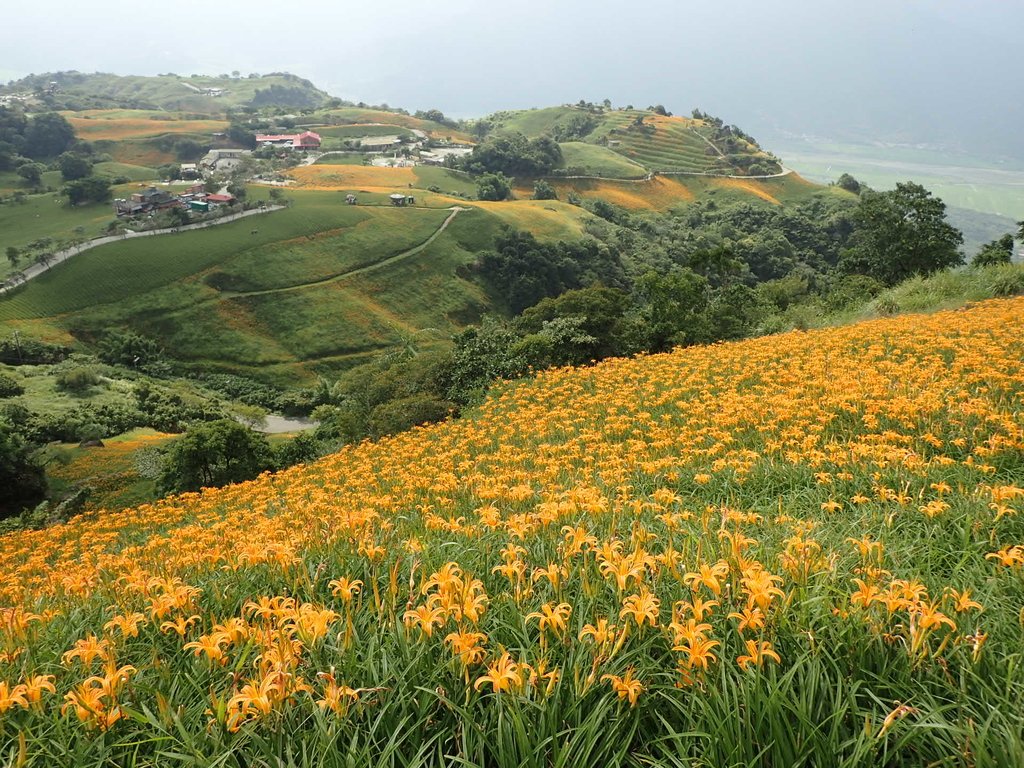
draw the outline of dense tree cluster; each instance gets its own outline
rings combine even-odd
[[[923,275],[961,264],[964,258],[959,249],[963,242],[963,235],[945,220],[945,204],[918,183],[898,183],[893,190],[882,192],[870,190],[863,192],[852,217],[853,230],[849,247],[843,254],[841,267],[845,272],[869,275],[890,286],[915,275]]]
[[[577,242],[542,243],[531,234],[506,227],[495,240],[494,249],[482,252],[476,260],[476,270],[513,314],[518,314],[528,307],[547,297],[557,296],[567,290],[590,284],[621,285],[625,284],[625,273],[616,253],[600,242],[592,238]]]
[[[0,107],[0,171],[15,169],[25,163],[26,159],[34,160],[54,158],[69,150],[76,142],[73,128],[63,116],[55,112],[43,112],[28,117],[22,109],[15,107]]]
[[[509,132],[491,136],[476,146],[465,161],[465,170],[474,173],[500,173],[514,177],[518,176],[535,177],[549,174],[563,162],[561,149],[555,140],[546,136],[530,139],[518,132]]]

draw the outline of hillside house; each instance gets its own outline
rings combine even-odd
[[[216,171],[223,171],[232,169],[241,163],[243,159],[251,155],[251,151],[242,149],[211,149],[200,161],[200,166],[204,168]]]
[[[399,193],[395,193],[388,196],[392,205],[398,206],[415,205],[415,197],[406,195]]]
[[[114,200],[114,211],[118,217],[139,215],[182,205],[179,197],[165,190],[160,190],[155,187],[150,187],[142,192],[133,193],[128,199],[122,198]]]
[[[398,135],[388,136],[365,137],[360,140],[360,148],[366,151],[375,152],[386,151],[400,147],[402,143]]]
[[[321,145],[321,135],[311,131],[306,131],[298,134],[256,134],[256,140],[259,145],[264,146],[277,147],[292,150],[318,150]]]
[[[205,202],[209,205],[215,206],[224,205],[229,205],[235,202],[236,198],[230,194],[207,194],[205,197]]]

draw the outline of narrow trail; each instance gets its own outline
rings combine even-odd
[[[309,288],[337,282],[385,267],[416,255],[424,250],[440,236],[459,213],[468,209],[456,206],[449,209],[451,213],[433,234],[417,246],[372,264],[357,268],[323,279],[289,286],[251,291],[242,291],[236,292],[224,291],[210,300],[217,300],[227,298],[241,298],[299,291]]]

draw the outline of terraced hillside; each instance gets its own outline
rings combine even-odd
[[[724,133],[709,120],[665,116],[644,110],[626,109],[594,111],[571,106],[498,113],[488,118],[498,131],[517,131],[529,136],[549,135],[570,147],[565,164],[570,174],[576,170],[608,178],[634,178],[636,167],[609,167],[606,153],[597,153],[596,148],[600,147],[642,168],[648,173],[665,174],[765,176],[782,173],[782,168],[775,159],[751,141]],[[580,142],[596,146],[591,159],[583,156],[570,142]]]
[[[928,316],[910,316],[548,372],[508,387],[464,419],[349,448],[316,463],[242,484],[0,538],[1,751],[28,765],[154,766],[175,763],[434,766],[673,765],[1013,766],[1024,762],[1021,720],[1024,567],[1024,298]]]

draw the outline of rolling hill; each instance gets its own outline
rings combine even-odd
[[[127,327],[155,341],[174,359],[194,370],[212,369],[254,377],[283,386],[307,383],[369,360],[408,333],[431,327],[444,337],[504,307],[468,269],[505,224],[548,241],[590,238],[603,224],[586,206],[602,201],[628,212],[664,213],[698,203],[785,206],[819,198],[849,198],[842,190],[813,185],[782,167],[751,140],[713,118],[677,118],[645,110],[572,106],[498,113],[481,121],[493,135],[511,131],[558,137],[564,161],[547,179],[559,199],[532,200],[534,179],[515,179],[515,200],[497,203],[476,200],[476,180],[467,173],[438,166],[379,167],[350,143],[368,137],[393,136],[409,144],[466,149],[480,140],[477,124],[452,122],[435,112],[414,115],[362,106],[326,105],[312,93],[310,105],[287,117],[294,130],[317,130],[328,152],[315,163],[275,169],[292,203],[287,210],[213,229],[109,244],[84,252],[0,300],[0,328],[91,346],[111,327]],[[290,76],[251,78],[125,78],[67,73],[62,76],[41,75],[8,88],[59,85],[52,99],[89,96],[102,107],[63,111],[78,137],[107,159],[95,171],[120,181],[113,196],[125,197],[157,176],[156,166],[174,163],[176,143],[187,139],[202,147],[223,145],[229,123],[220,112],[273,87],[308,89],[309,84]],[[100,234],[112,217],[104,203],[72,207],[56,194],[34,194],[20,204],[0,207],[0,248],[23,248],[36,241],[67,242]],[[415,193],[417,206],[407,209],[391,208],[388,195]],[[193,88],[224,88],[223,95],[195,102]],[[270,189],[251,183],[250,199],[268,199]],[[43,182],[57,186],[60,173],[48,171]],[[358,206],[344,205],[349,194],[358,198]],[[268,109],[261,120],[278,120]],[[0,274],[15,268],[4,261]]]
[[[120,108],[195,112],[205,114],[222,114],[227,108],[245,106],[279,106],[300,109],[316,108],[330,99],[329,95],[318,89],[309,81],[287,73],[243,77],[190,75],[123,76],[106,73],[86,73],[67,71],[32,75],[0,87],[0,95],[32,93],[34,102],[47,108],[77,110]]]
[[[910,316],[551,371],[501,389],[468,418],[345,449],[320,461],[252,481],[0,538],[8,708],[0,749],[63,764],[113,763],[148,767],[186,756],[245,764],[466,766],[611,764],[817,765],[940,764],[1011,765],[1024,755],[1019,716],[1024,497],[1022,417],[1024,298],[926,316]]]

